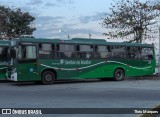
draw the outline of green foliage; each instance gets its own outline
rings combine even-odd
[[[103,20],[102,27],[104,27],[111,30],[103,34],[112,38],[123,38],[129,36],[131,37],[126,39],[129,39],[127,40],[133,42],[142,43],[142,41],[143,39],[152,38],[152,36],[150,36],[150,33],[155,33],[155,32],[154,28],[153,31],[150,26],[155,24],[157,22],[152,22],[152,20],[154,20],[158,17],[160,16],[160,2],[157,1],[156,3],[150,3],[150,1],[147,1],[143,3],[138,0],[123,0],[116,2],[114,4],[110,4],[113,6],[110,9],[111,12],[110,13],[106,13],[105,17]]]
[[[36,30],[34,27],[31,27],[31,23],[36,19],[27,12],[22,12],[21,9],[18,9],[14,10],[10,8],[5,8],[4,6],[0,6],[0,36],[1,36],[0,38],[9,38],[9,39],[21,37],[19,36],[24,35],[32,35],[33,31]]]

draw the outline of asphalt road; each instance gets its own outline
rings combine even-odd
[[[101,81],[97,80],[77,81],[58,82],[53,85],[43,85],[31,82],[23,82],[19,83],[13,82],[6,82],[0,81],[0,107],[3,108],[152,108],[160,104],[160,78],[148,78],[142,77],[144,78],[131,78],[128,80],[118,82],[116,81]],[[53,115],[41,115],[41,117],[51,116],[56,117],[73,117],[77,116],[82,117],[89,117],[87,116],[96,117],[114,117],[118,116],[125,117],[133,117],[137,116],[136,114],[130,115],[127,114],[123,115],[114,114],[110,115],[106,114],[94,115],[74,115],[76,114],[68,115],[64,115],[57,114]]]

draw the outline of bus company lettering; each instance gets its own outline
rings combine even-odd
[[[61,59],[60,62],[60,64],[71,65],[76,65],[74,64],[80,65],[84,65],[91,64],[91,61],[87,60],[76,60],[78,61],[70,60],[65,60]]]

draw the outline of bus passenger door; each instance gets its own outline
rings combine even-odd
[[[37,47],[34,45],[20,45],[19,48],[18,60],[17,69],[17,76],[19,81],[29,81],[38,80],[39,76],[38,78],[37,67]]]

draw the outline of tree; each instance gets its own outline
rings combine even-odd
[[[115,2],[115,4],[111,4],[112,6],[112,8],[110,8],[111,13],[106,13],[104,18],[103,19],[102,27],[104,27],[111,30],[103,34],[105,35],[114,38],[122,38],[130,36],[130,38],[126,38],[129,42],[133,42],[142,43],[143,40],[150,38],[152,38],[152,36],[150,34],[156,33],[156,30],[150,27],[156,24],[156,22],[151,22],[154,20],[158,17],[160,16],[160,2],[151,3],[150,1],[143,2],[143,3],[138,0],[122,0],[118,2]]]
[[[17,38],[21,36],[22,35],[32,35],[33,31],[36,30],[35,28],[30,26],[31,24],[31,23],[36,19],[27,12],[22,12],[21,9],[18,9],[14,10],[10,8],[7,8],[3,6],[0,6],[0,40],[3,36],[3,38],[13,39],[11,38]]]

